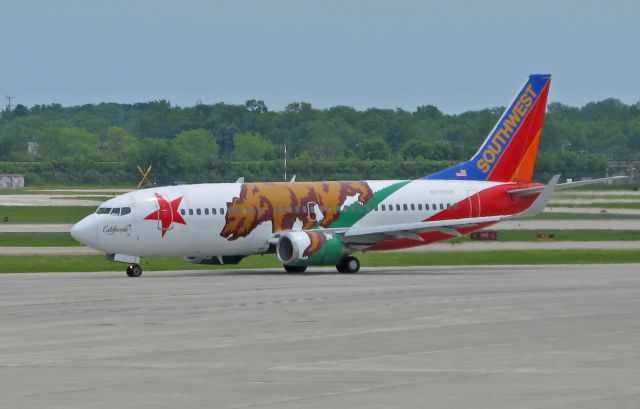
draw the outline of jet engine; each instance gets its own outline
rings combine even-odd
[[[347,253],[347,249],[338,237],[318,231],[297,231],[284,233],[277,242],[276,251],[279,261],[285,265],[294,266],[327,265],[338,265],[344,258]]]

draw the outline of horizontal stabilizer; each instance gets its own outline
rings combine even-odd
[[[522,212],[514,216],[518,218],[523,217],[531,217],[536,215],[542,212],[547,205],[557,185],[557,183],[560,177],[560,173],[552,177],[548,184],[544,186],[538,197],[529,208]]]
[[[591,185],[589,184],[605,183],[610,181],[624,179],[629,178],[626,176],[615,176],[609,177],[596,179],[573,182],[569,182],[556,185],[554,191],[561,190],[573,188],[580,186]],[[539,186],[537,187],[523,188],[507,190],[507,193],[514,196],[526,196],[538,194],[544,190],[547,186]]]

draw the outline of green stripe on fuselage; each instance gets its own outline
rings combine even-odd
[[[350,205],[346,206],[341,209],[339,218],[330,225],[331,228],[350,227],[361,219],[392,194],[411,182],[411,180],[407,180],[390,185],[374,193],[373,197],[365,204],[363,204],[357,201]],[[313,226],[314,230],[319,227],[319,223]]]

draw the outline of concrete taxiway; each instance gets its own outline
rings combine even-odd
[[[634,408],[640,406],[640,265],[567,265],[559,266],[435,267],[365,269],[358,275],[339,275],[328,269],[312,269],[310,274],[295,275],[269,271],[148,272],[140,279],[127,279],[123,273],[0,274],[0,407],[14,408],[343,408],[347,407],[386,408]]]

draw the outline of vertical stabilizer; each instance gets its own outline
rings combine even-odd
[[[476,154],[468,161],[427,176],[424,179],[462,180],[513,181],[530,182],[532,177],[546,110],[546,102],[552,75],[544,74],[529,75],[528,80],[498,121]]]

